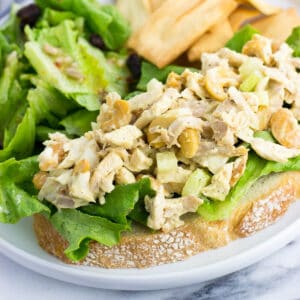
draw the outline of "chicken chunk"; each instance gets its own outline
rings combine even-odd
[[[152,121],[157,117],[161,115],[171,108],[175,101],[179,98],[180,94],[179,93],[176,89],[172,88],[168,88],[164,93],[162,97],[156,102],[147,110],[143,111],[139,118],[136,121],[134,125],[141,129],[147,126]]]
[[[151,228],[155,230],[161,230],[164,232],[168,232],[175,228],[183,225],[184,221],[180,219],[181,216],[189,212],[195,212],[198,208],[204,201],[194,196],[189,196],[185,197],[170,199],[166,199],[164,195],[164,187],[160,186],[155,197],[153,198],[146,196],[145,203],[146,209],[150,214],[148,218],[147,225]]]
[[[131,125],[127,125],[108,133],[104,134],[102,140],[103,143],[106,144],[116,147],[123,147],[126,149],[130,149],[134,148],[137,144],[139,138],[143,135],[142,131],[135,126]]]
[[[211,184],[210,184],[202,189],[202,193],[206,196],[217,200],[224,201],[229,192],[231,187],[230,183],[232,176],[233,167],[233,163],[229,163],[225,165],[212,177],[212,179]]]
[[[275,161],[284,163],[288,161],[289,158],[292,158],[297,156],[300,155],[300,149],[297,149],[287,148],[278,144],[273,143],[260,138],[254,138],[251,143],[251,146],[256,153],[261,157],[267,160]]]
[[[101,161],[95,170],[91,178],[90,182],[93,192],[98,193],[100,189],[101,190],[105,192],[110,192],[112,191],[114,187],[112,183],[115,175],[120,168],[122,168],[124,163],[120,156],[115,153],[116,152],[111,152]]]

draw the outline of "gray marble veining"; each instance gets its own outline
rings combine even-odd
[[[137,300],[141,299],[146,300],[197,300],[212,299],[275,300],[287,300],[300,299],[300,238],[296,241],[291,243],[286,247],[275,254],[252,266],[235,273],[210,282],[189,286],[182,288],[158,291],[138,292],[111,291],[77,286],[50,279],[27,270],[19,266],[0,255],[0,299],[11,300],[20,299],[29,300],[42,299],[46,300],[50,299],[95,300],[107,299],[112,300]]]

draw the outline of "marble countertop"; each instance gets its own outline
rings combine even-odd
[[[281,299],[287,300],[300,298],[300,238],[296,241],[291,243],[286,247],[275,254],[257,264],[235,273],[213,281],[183,288],[158,291],[139,292],[111,291],[82,287],[57,281],[37,274],[27,270],[4,257],[0,254],[0,283],[1,299],[9,300],[22,299],[22,300],[59,299],[85,300],[118,299],[169,300],[218,299],[268,299],[272,300]]]

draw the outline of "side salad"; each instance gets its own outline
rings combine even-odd
[[[99,197],[99,201],[84,202],[69,208],[65,205],[57,205],[47,197],[38,197],[39,182],[33,183],[34,175],[40,171],[41,161],[37,156],[43,151],[43,142],[58,135],[73,140],[97,129],[96,121],[100,111],[97,124],[101,126],[99,119],[106,112],[101,110],[101,102],[108,104],[106,94],[118,95],[129,102],[133,99],[141,101],[143,93],[149,96],[149,81],[154,78],[171,85],[169,73],[184,77],[197,70],[174,65],[159,69],[126,49],[125,44],[130,34],[130,27],[113,5],[99,5],[97,1],[89,0],[66,1],[46,0],[36,0],[36,3],[24,8],[14,6],[9,19],[0,30],[0,109],[2,116],[0,123],[0,221],[4,223],[17,223],[20,219],[39,213],[44,214],[59,232],[70,244],[65,253],[72,261],[82,260],[88,254],[88,245],[91,240],[110,246],[119,243],[121,232],[130,230],[133,221],[147,226],[150,209],[145,207],[144,198],[151,199],[158,194],[149,176],[141,176],[133,182],[119,184]],[[239,139],[242,145],[249,153],[243,174],[235,183],[222,201],[201,194],[203,201],[196,211],[207,220],[219,220],[226,219],[244,194],[257,179],[273,172],[300,170],[300,155],[291,155],[286,160],[276,161],[268,160],[257,152],[244,137]],[[200,198],[199,186],[205,181],[207,185],[212,179],[212,172],[207,168],[204,173],[194,170],[188,174],[182,193]],[[227,43],[226,47],[236,54],[241,52],[244,45],[258,33],[251,26],[246,26]],[[248,63],[244,65],[244,79],[239,89],[246,93],[253,93],[261,77],[256,72],[257,64]],[[294,51],[294,57],[300,54],[300,28],[295,28],[287,42]],[[171,170],[170,165],[178,163],[174,153],[157,160],[158,168]],[[257,138],[269,141],[277,142],[268,130],[256,131]],[[179,193],[172,191],[172,195]],[[263,99],[265,94],[260,94]]]

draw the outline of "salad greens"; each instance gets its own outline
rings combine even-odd
[[[40,7],[45,9],[50,8],[61,11],[67,11],[63,18],[60,14],[60,18],[65,19],[69,17],[71,12],[73,17],[75,15],[85,19],[90,30],[101,35],[107,47],[113,51],[122,47],[130,35],[130,30],[127,23],[123,17],[113,5],[99,5],[98,1],[94,0],[63,0],[65,1],[57,0],[36,0],[36,2]],[[57,15],[53,18],[56,23],[59,18]]]
[[[294,56],[299,57],[300,55],[300,27],[297,27],[293,29],[292,33],[288,38],[286,41],[289,46],[294,50]]]
[[[33,176],[39,170],[36,156],[18,161],[13,158],[1,163],[0,164],[0,222],[7,223],[15,223],[24,217],[31,216],[36,213],[49,213],[49,209],[39,201],[33,193],[34,189],[31,181]]]
[[[112,246],[119,243],[120,239],[120,232],[130,229],[125,225],[114,223],[105,218],[89,215],[73,209],[64,209],[54,214],[51,218],[51,222],[58,232],[69,242],[69,246],[65,251],[66,256],[74,261],[82,260],[88,254],[89,248],[89,242],[93,240],[108,246]]]
[[[244,45],[250,40],[251,40],[254,34],[258,34],[259,32],[254,28],[250,25],[247,25],[245,26],[237,32],[235,34],[226,44],[225,46],[230,49],[239,52],[241,52]]]

